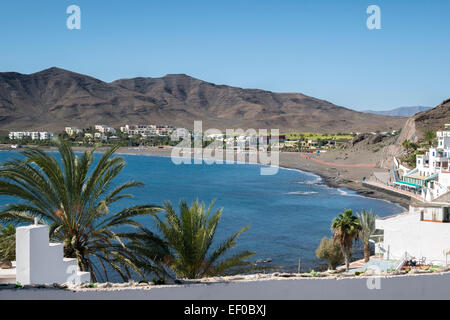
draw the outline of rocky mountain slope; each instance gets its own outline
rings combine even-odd
[[[381,167],[388,168],[392,167],[393,163],[393,158],[394,156],[398,157],[403,150],[402,143],[405,140],[409,140],[413,142],[416,142],[423,137],[424,133],[428,130],[436,131],[444,128],[444,125],[450,123],[450,99],[446,100],[438,106],[430,110],[423,112],[417,114],[407,120],[403,128],[401,133],[395,143],[383,149],[383,156],[380,165]]]
[[[28,75],[16,73],[0,73],[0,130],[60,130],[67,126],[87,127],[99,123],[115,126],[131,123],[171,124],[179,127],[192,128],[194,120],[203,120],[203,127],[223,129],[228,128],[278,128],[283,131],[347,132],[356,131],[364,132],[380,130],[384,131],[401,128],[406,119],[364,113],[337,106],[326,101],[314,98],[298,93],[277,93],[255,89],[246,89],[210,83],[181,74],[168,75],[161,78],[145,78],[123,79],[109,83],[84,75],[56,68],[51,68],[46,70]]]

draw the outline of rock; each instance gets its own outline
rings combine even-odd
[[[371,135],[367,134],[361,134],[359,135],[358,135],[352,139],[349,143],[351,146],[354,146],[359,143],[366,139]]]
[[[376,134],[369,138],[368,143],[369,144],[375,144],[381,142],[384,138],[384,136],[380,134]]]
[[[0,269],[10,269],[12,268],[12,264],[11,261],[0,261]]]
[[[121,288],[128,287],[131,285],[128,283],[116,283],[112,286],[115,287]]]
[[[287,273],[281,273],[276,276],[284,278],[296,277],[298,275]]]
[[[99,288],[108,288],[112,287],[112,284],[108,282],[104,283],[100,283],[96,286]]]
[[[139,287],[147,287],[151,285],[152,285],[152,283],[146,282],[141,282],[137,284],[134,286]]]

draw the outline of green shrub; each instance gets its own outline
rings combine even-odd
[[[166,283],[164,278],[153,278],[153,283],[157,285],[162,285]]]
[[[343,256],[342,251],[339,245],[333,239],[329,239],[324,237],[321,242],[315,253],[316,253],[317,258],[329,261],[328,262],[328,268],[334,270],[343,260]]]
[[[7,262],[14,261],[15,259],[15,227],[12,225],[4,226],[0,225],[0,262]]]

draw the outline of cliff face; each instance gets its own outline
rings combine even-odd
[[[398,157],[402,154],[403,150],[402,144],[404,140],[409,140],[415,142],[417,142],[419,138],[418,137],[416,127],[416,123],[414,117],[408,119],[399,136],[394,144],[385,147],[382,151],[382,159],[378,165],[383,168],[388,169],[392,168],[394,164],[393,159],[394,157]]]
[[[393,164],[393,156],[398,157],[402,154],[403,150],[402,144],[404,140],[409,140],[413,142],[418,142],[427,130],[437,131],[444,128],[444,125],[450,123],[450,98],[438,106],[430,110],[423,112],[417,114],[407,120],[403,128],[401,133],[395,143],[384,148],[382,159],[378,165],[383,168],[392,168]]]
[[[369,114],[334,105],[329,102],[304,95],[300,93],[278,93],[255,89],[246,89],[210,83],[181,74],[173,74],[158,78],[145,78],[123,79],[109,83],[84,75],[56,68],[52,68],[36,73],[27,75],[16,73],[0,73],[0,130],[42,130],[61,130],[66,126],[88,127],[100,123],[116,127],[128,123],[138,123],[167,124],[192,129],[195,120],[202,120],[205,128],[279,129],[285,131],[309,131],[330,133],[358,131],[356,132],[387,131],[401,128],[407,118],[403,118]]]

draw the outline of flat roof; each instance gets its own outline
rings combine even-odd
[[[415,184],[410,183],[402,181],[396,181],[395,183],[397,184],[410,186],[411,187],[418,188],[422,188],[422,186]]]
[[[433,200],[433,203],[438,203],[443,204],[450,205],[450,191]]]
[[[405,177],[417,179],[422,180],[426,180],[426,179],[430,177],[428,176],[424,176],[417,172],[418,173],[414,173],[410,175],[406,176]]]

